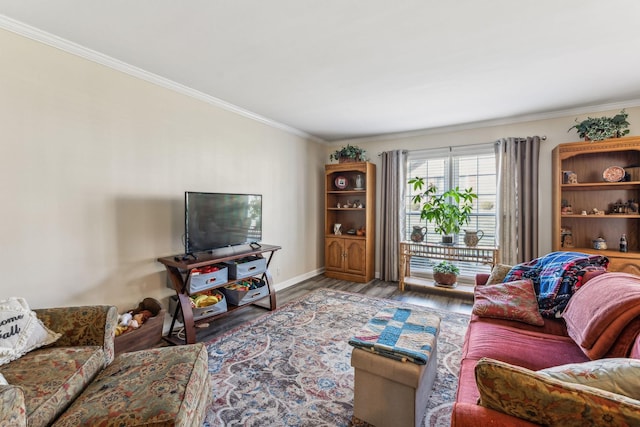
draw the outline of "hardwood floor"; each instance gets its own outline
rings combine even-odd
[[[387,282],[376,279],[366,284],[351,282],[328,278],[323,275],[320,275],[277,292],[277,303],[279,307],[312,291],[321,288],[326,288],[357,293],[369,296],[396,300],[422,306],[442,309],[467,314],[471,312],[473,301],[469,298],[463,298],[450,294],[445,291],[429,290],[418,287],[408,286],[404,292],[399,291],[397,282]],[[247,321],[252,320],[269,312],[262,307],[250,306],[236,311],[230,315],[210,322],[208,327],[199,327],[197,333],[197,341],[206,342],[227,331],[245,325]]]

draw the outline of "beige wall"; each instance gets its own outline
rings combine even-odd
[[[0,215],[0,264],[2,297],[23,295],[33,307],[97,303],[117,305],[121,311],[135,306],[145,295],[164,300],[173,292],[165,286],[165,273],[157,258],[182,252],[184,190],[263,194],[263,241],[284,247],[274,257],[272,265],[276,284],[281,287],[312,275],[323,264],[321,233],[322,207],[321,189],[324,147],[314,142],[269,126],[9,32],[0,30],[0,117],[1,129],[0,185],[2,200]]]
[[[540,222],[539,227],[539,247],[540,255],[550,252],[552,247],[550,226],[552,219],[551,207],[552,199],[551,180],[551,157],[553,148],[561,143],[579,141],[576,131],[566,131],[575,124],[575,119],[583,120],[588,116],[595,117],[612,116],[618,113],[621,109],[604,111],[596,111],[586,114],[500,125],[481,127],[465,130],[435,132],[421,135],[389,137],[339,141],[325,148],[325,160],[337,148],[348,143],[366,149],[369,160],[377,164],[378,178],[378,196],[380,192],[380,184],[381,163],[378,153],[395,149],[417,150],[421,149],[492,142],[501,138],[513,136],[522,137],[537,135],[541,136],[545,135],[547,139],[542,145],[540,154],[539,205]],[[628,120],[630,124],[630,135],[640,135],[640,106],[625,109],[629,114]],[[379,271],[379,237],[377,243],[376,275]],[[380,212],[379,195],[377,212]],[[377,236],[381,235],[378,230]]]
[[[347,140],[327,146],[297,136],[12,33],[0,29],[0,131],[0,193],[3,199],[0,214],[1,296],[23,296],[35,307],[101,303],[117,305],[122,312],[149,295],[165,302],[173,292],[165,286],[165,273],[157,258],[182,252],[183,214],[183,191],[263,193],[264,242],[283,246],[271,263],[278,289],[316,274],[323,267],[323,165],[328,162],[328,154]],[[412,149],[489,142],[505,136],[547,135],[541,154],[541,254],[551,249],[551,235],[545,224],[550,223],[551,150],[559,143],[577,140],[574,132],[566,133],[576,116],[405,137],[350,141],[368,150],[371,160],[380,166],[377,153],[394,148]],[[640,133],[640,107],[628,108],[632,135]],[[591,113],[590,115],[612,115],[618,110]]]

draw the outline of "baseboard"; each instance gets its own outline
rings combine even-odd
[[[320,268],[313,271],[308,272],[304,274],[291,278],[283,282],[280,282],[274,285],[276,292],[283,290],[287,288],[295,285],[301,282],[319,275],[324,272],[324,268]]]

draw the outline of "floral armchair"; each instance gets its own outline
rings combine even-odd
[[[61,335],[54,343],[29,352],[17,359],[0,366],[0,373],[8,384],[0,386],[0,425],[23,426],[46,426],[51,424],[76,398],[101,370],[114,360],[114,339],[118,313],[115,306],[85,306],[80,307],[49,308],[33,310],[41,322],[48,328]]]

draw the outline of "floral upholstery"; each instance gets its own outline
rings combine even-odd
[[[23,389],[27,412],[30,426],[45,426],[62,413],[67,406],[74,400],[91,381],[103,367],[104,355],[101,347],[91,346],[84,347],[54,347],[33,351],[7,365],[6,369],[2,366],[2,373],[10,384],[18,385]]]
[[[118,313],[116,307],[106,306],[82,306],[78,307],[35,309],[38,317],[45,325],[56,332],[61,333],[62,337],[57,340],[54,345],[58,347],[67,346],[102,346],[105,358],[105,366],[112,362],[114,357],[114,339]]]
[[[26,426],[27,421],[26,414],[24,393],[20,387],[8,385],[6,386],[0,386],[0,403],[2,410],[0,413],[0,426]]]
[[[20,358],[0,367],[0,371],[10,385],[0,387],[0,425],[20,426],[26,424],[37,427],[50,425],[113,358],[114,340],[114,333],[117,322],[117,308],[109,306],[92,306],[90,307],[71,307],[34,310],[42,322],[53,331],[61,333],[62,337],[53,344],[30,352]]]
[[[523,419],[544,425],[571,427],[596,426],[640,426],[640,401],[618,394],[585,385],[565,382],[537,372],[500,361],[483,358],[477,364],[475,369],[477,386],[480,392],[480,405]]]
[[[55,423],[53,427],[74,427],[80,425],[189,426],[202,425],[206,407],[211,399],[211,388],[208,370],[208,354],[203,343],[183,346],[159,348],[122,354],[96,378],[73,404]]]

